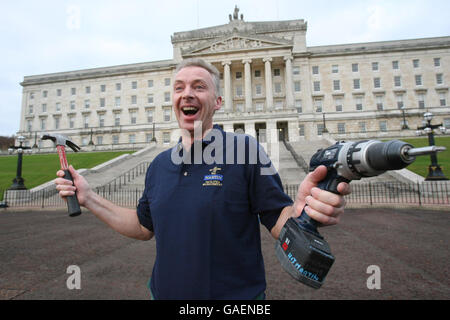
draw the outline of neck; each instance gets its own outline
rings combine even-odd
[[[212,124],[207,128],[202,128],[202,127],[194,129],[194,131],[184,131],[183,129],[182,140],[182,144],[185,150],[190,150],[191,147],[194,142],[195,141],[202,140],[212,129]]]

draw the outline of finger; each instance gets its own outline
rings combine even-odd
[[[349,183],[341,182],[337,187],[338,192],[342,195],[347,195],[351,193],[351,185]]]
[[[340,214],[338,211],[341,209],[336,209],[336,213],[335,213],[331,215],[327,215],[314,209],[314,208],[310,206],[306,206],[305,208],[305,212],[307,213],[309,217],[325,226],[333,225],[339,223],[340,219]]]
[[[61,191],[65,191],[63,192],[68,191],[74,192],[76,191],[76,187],[72,185],[66,185],[58,184],[60,185],[56,185],[56,190]]]
[[[73,179],[78,178],[79,174],[78,173],[73,167],[72,165],[69,165],[69,170],[71,174]]]
[[[68,185],[72,186],[73,184],[73,182],[67,179],[61,178],[56,178],[54,181],[55,184],[58,185]]]
[[[327,204],[333,207],[343,207],[345,204],[345,200],[343,196],[315,187],[311,189],[311,194],[313,198],[319,201]]]
[[[332,216],[335,215],[335,210],[336,208],[328,204],[318,200],[311,196],[306,197],[306,205],[310,207],[316,211],[328,216]]]
[[[60,177],[64,177],[65,174],[63,170],[58,170],[56,174],[56,175]]]
[[[316,185],[325,178],[327,173],[327,168],[323,165],[318,166],[313,172],[311,172],[306,176],[305,180],[310,180],[308,181]]]

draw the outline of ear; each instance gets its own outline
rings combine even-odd
[[[215,103],[214,109],[215,111],[219,110],[222,106],[222,97],[220,96],[216,98]]]

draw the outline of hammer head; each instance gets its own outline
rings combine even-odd
[[[73,151],[78,152],[81,148],[78,146],[67,137],[63,135],[57,134],[47,134],[49,133],[42,135],[41,140],[51,140],[54,142],[56,146],[60,145],[62,146],[66,146],[70,147]]]

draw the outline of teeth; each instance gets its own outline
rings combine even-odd
[[[195,107],[194,107],[183,107],[182,110],[185,111],[195,111],[199,109]]]

